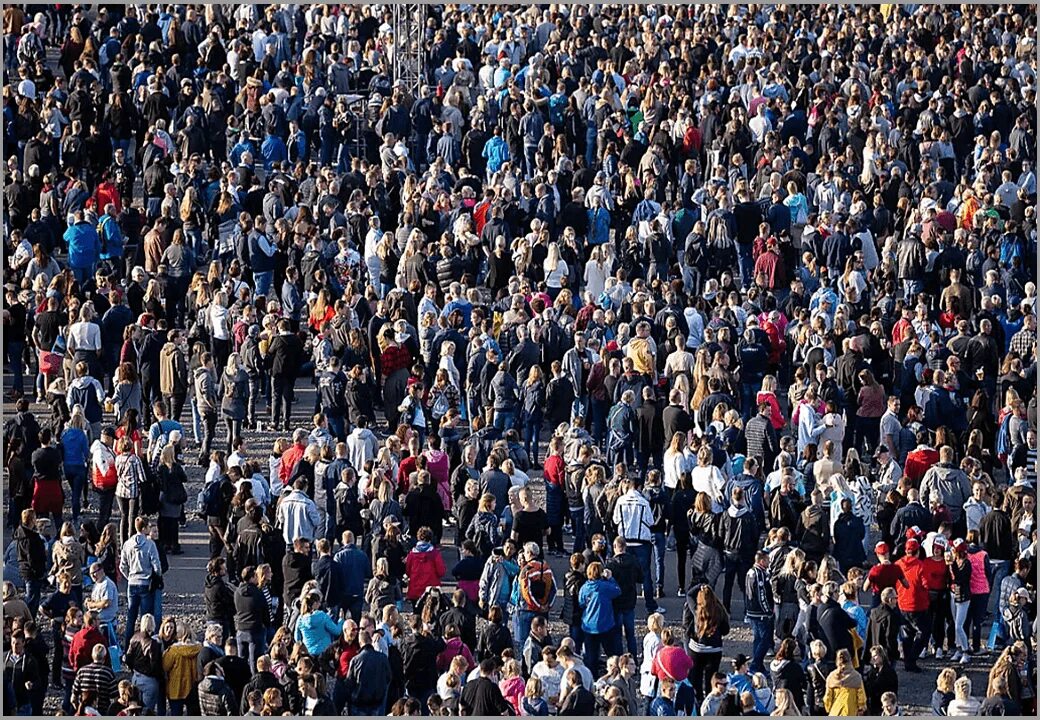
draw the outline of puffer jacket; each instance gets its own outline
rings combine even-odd
[[[437,548],[425,543],[419,543],[407,556],[405,561],[408,580],[407,599],[413,602],[419,598],[428,587],[439,587],[446,570],[445,564],[440,552]]]

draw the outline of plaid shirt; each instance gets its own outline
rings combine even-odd
[[[1024,327],[1012,337],[1010,344],[1009,349],[1017,354],[1023,360],[1031,358],[1033,349],[1036,342],[1036,332]]]

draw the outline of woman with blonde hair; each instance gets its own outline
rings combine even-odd
[[[867,706],[867,700],[862,677],[853,666],[851,655],[847,649],[843,648],[838,650],[835,657],[836,667],[827,677],[824,698],[824,708],[830,716],[859,716],[865,713]]]
[[[786,426],[786,422],[778,401],[776,394],[778,387],[777,379],[775,375],[769,374],[763,377],[760,391],[756,394],[756,406],[766,402],[770,407],[770,421],[774,429],[779,432]]]
[[[234,440],[242,437],[243,423],[246,419],[249,396],[249,378],[243,367],[239,353],[233,352],[228,357],[226,366],[220,378],[221,394],[221,411],[227,427],[227,450],[228,454],[232,453]]]
[[[74,600],[81,605],[83,601],[83,568],[86,563],[86,551],[84,547],[78,540],[74,524],[66,521],[62,526],[57,540],[52,549],[52,573],[57,576],[64,572],[68,575],[71,586],[71,593]]]
[[[549,295],[555,300],[559,294],[564,282],[568,278],[569,269],[567,263],[562,259],[559,244],[551,241],[548,246],[547,255],[543,263],[544,276]]]
[[[194,630],[186,621],[178,620],[176,624],[176,641],[163,653],[162,666],[166,679],[166,692],[165,696],[169,703],[171,716],[183,716],[186,708],[189,715],[199,715],[197,686],[200,679],[197,658],[202,648],[201,644],[196,641]]]
[[[793,693],[788,688],[778,688],[775,693],[775,707],[770,715],[776,717],[780,717],[801,716],[802,714],[795,701]]]
[[[653,660],[664,645],[662,634],[665,627],[664,617],[661,613],[656,612],[649,615],[647,619],[647,634],[643,636],[642,649],[642,662],[640,668],[640,693],[648,702],[658,695],[658,679],[653,670]]]

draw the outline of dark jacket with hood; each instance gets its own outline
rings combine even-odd
[[[723,549],[727,556],[735,556],[745,561],[752,561],[759,544],[759,526],[749,506],[745,504],[739,507],[730,505],[721,521],[721,527],[723,542]]]

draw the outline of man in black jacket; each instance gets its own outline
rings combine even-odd
[[[881,603],[870,611],[868,619],[866,645],[868,647],[880,646],[885,649],[888,657],[892,663],[898,658],[899,646],[899,632],[903,623],[902,616],[898,608],[897,592],[895,588],[890,587],[883,590],[881,594]]]
[[[235,701],[233,707],[239,708],[244,689],[251,679],[252,672],[247,660],[239,656],[237,639],[233,636],[227,639],[224,644],[225,654],[213,662],[221,669],[225,681],[234,695]]]
[[[385,714],[385,706],[387,690],[391,683],[391,667],[388,657],[374,648],[371,633],[364,629],[359,631],[360,652],[350,661],[345,679],[347,698],[347,712],[342,714],[362,716],[377,716]]]
[[[36,518],[35,511],[29,507],[21,512],[21,524],[15,530],[13,536],[16,546],[16,554],[19,572],[26,585],[25,601],[35,618],[40,604],[42,588],[46,575],[46,551],[44,541],[35,528]]]
[[[745,577],[745,614],[753,633],[752,644],[752,656],[750,668],[752,672],[766,672],[764,662],[766,653],[772,649],[774,608],[774,596],[768,573],[769,557],[767,553],[758,550],[755,555],[754,564]]]
[[[852,637],[849,631],[856,627],[856,621],[848,614],[837,600],[839,589],[837,583],[830,582],[823,584],[823,604],[819,607],[817,616],[823,639],[828,649],[827,659],[833,659],[839,649],[844,649],[853,652],[853,644]]]
[[[768,470],[772,468],[776,457],[780,453],[779,439],[771,420],[771,408],[768,403],[764,402],[757,405],[757,414],[748,421],[744,431],[747,443],[747,457],[754,457],[758,459],[760,466]]]
[[[468,597],[463,589],[456,589],[451,597],[452,607],[442,613],[439,619],[441,628],[453,625],[459,629],[461,639],[469,648],[475,648],[477,641],[477,632],[476,613],[473,606],[469,602]]]
[[[424,702],[435,691],[437,680],[436,657],[445,647],[443,640],[433,635],[431,625],[424,624],[420,616],[416,613],[411,620],[412,634],[400,644],[408,694]]]
[[[299,337],[292,332],[289,320],[283,319],[278,322],[278,334],[271,340],[267,354],[267,359],[271,372],[272,392],[271,421],[274,431],[290,427],[293,392],[297,375],[303,359],[303,347]]]
[[[248,657],[249,667],[256,667],[257,659],[267,650],[266,629],[270,623],[269,607],[265,597],[258,587],[255,570],[252,566],[242,569],[241,577],[242,581],[235,593],[234,598],[235,613],[234,622],[239,652],[242,657]]]
[[[637,588],[643,583],[643,568],[634,555],[626,552],[627,546],[626,540],[619,536],[613,542],[614,555],[606,564],[606,569],[610,570],[613,578],[620,588],[622,593],[613,601],[617,632],[616,641],[620,641],[623,630],[627,643],[627,651],[635,655],[637,645],[634,610],[636,605]]]
[[[500,716],[513,714],[511,706],[504,698],[496,682],[492,679],[496,671],[496,661],[490,657],[480,662],[480,675],[477,679],[471,680],[465,684],[460,700],[460,707],[464,714],[474,716]],[[577,681],[577,686],[582,687],[580,676]]]
[[[227,574],[226,561],[222,558],[216,558],[209,561],[207,568],[207,574],[204,587],[204,597],[208,622],[214,622],[220,624],[226,636],[230,635],[234,627],[235,604],[234,589],[227,580]]]
[[[662,412],[661,420],[663,427],[663,436],[665,443],[669,443],[674,434],[679,433],[685,437],[688,432],[693,426],[692,418],[684,406],[682,392],[676,388],[669,395],[669,404]]]
[[[286,613],[290,612],[293,601],[299,597],[305,583],[313,578],[313,569],[310,557],[311,542],[305,538],[297,538],[293,543],[293,549],[286,553],[282,561],[283,579],[283,597],[284,609]]]
[[[256,672],[242,690],[239,706],[241,715],[246,715],[250,709],[249,696],[253,691],[263,692],[273,687],[281,690],[282,686],[277,676],[271,671],[272,663],[271,658],[266,655],[262,655],[257,658],[255,665],[251,663],[251,667],[256,667]]]

